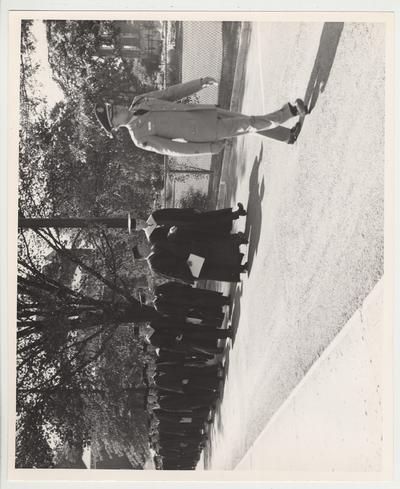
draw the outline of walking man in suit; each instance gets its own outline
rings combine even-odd
[[[207,154],[217,154],[223,149],[226,140],[244,134],[262,132],[264,136],[291,144],[296,141],[300,128],[299,124],[290,129],[280,126],[295,116],[303,117],[307,112],[307,108],[301,99],[297,99],[294,105],[288,103],[278,110],[265,115],[250,116],[219,108],[213,105],[176,102],[197,92],[205,87],[217,85],[217,81],[209,76],[188,82],[174,85],[163,90],[150,92],[136,96],[130,107],[99,102],[94,108],[98,120],[109,136],[113,138],[113,132],[122,127],[127,128],[135,145],[143,149],[165,155],[173,156]]]

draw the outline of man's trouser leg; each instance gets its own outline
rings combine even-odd
[[[278,126],[294,116],[293,115],[287,103],[280,109],[270,114],[258,116],[248,116],[241,114],[235,113],[222,109],[218,109],[217,136],[217,140],[227,139],[253,132],[259,132],[263,131],[263,135],[281,141],[289,141],[290,129]]]
[[[290,138],[291,134],[291,130],[285,127],[281,126],[269,130],[259,131],[256,134],[276,140],[284,142],[288,142]]]

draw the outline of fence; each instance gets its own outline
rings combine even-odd
[[[222,21],[183,21],[179,27],[176,47],[179,61],[178,65],[181,71],[181,81],[183,82],[210,75],[219,81],[222,67]],[[165,158],[165,186],[164,205],[174,207],[189,186],[207,192],[208,178],[206,171],[210,169],[211,155],[200,155],[188,158],[184,157]],[[210,104],[216,104],[218,100],[218,87],[210,87],[198,92],[199,103]],[[182,173],[185,169],[189,170],[184,181],[176,181],[174,169]],[[200,175],[203,171],[204,178],[194,177],[190,172],[198,167]]]

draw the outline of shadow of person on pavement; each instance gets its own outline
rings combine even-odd
[[[223,380],[220,385],[219,396],[216,406],[214,421],[219,432],[222,434],[224,429],[223,420],[221,413],[221,405],[224,397],[225,385],[226,380],[229,375],[230,359],[230,355],[234,345],[235,339],[239,325],[241,306],[241,298],[243,291],[241,284],[235,284],[235,291],[231,295],[233,298],[233,308],[230,321],[231,321],[232,335],[231,344],[226,347],[223,354],[222,360],[224,368]]]
[[[263,200],[265,189],[264,180],[263,178],[260,185],[258,179],[259,168],[262,160],[263,152],[263,146],[262,144],[259,156],[254,161],[249,180],[249,197],[247,205],[247,215],[245,233],[249,240],[248,249],[248,265],[249,275],[250,275],[255,254],[256,254],[260,237],[262,217],[262,198]]]
[[[239,324],[240,316],[240,307],[241,297],[243,292],[243,288],[241,285],[236,287],[233,300],[233,308],[230,319],[231,323],[232,337],[231,339],[232,343],[232,348],[234,345],[236,336]],[[229,366],[229,360],[228,362],[228,368]],[[227,369],[225,371],[227,374]]]
[[[314,65],[306,91],[304,101],[308,107],[310,113],[315,106],[320,93],[324,92],[331,70],[333,65],[344,24],[343,22],[326,22],[323,27],[320,39],[320,42]]]

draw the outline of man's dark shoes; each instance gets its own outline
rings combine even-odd
[[[299,116],[303,117],[309,113],[308,108],[304,102],[303,100],[298,98],[295,102],[295,106],[297,110]]]
[[[290,104],[291,103],[288,104],[291,112],[293,116],[298,116],[303,117],[309,113],[308,108],[304,102],[303,100],[298,98],[296,100],[294,105]]]
[[[238,210],[237,211],[239,216],[246,216],[247,214],[247,213],[244,209],[244,208],[243,204],[239,202],[237,205],[238,206]]]
[[[246,236],[243,232],[239,232],[237,233],[237,237],[238,239],[240,244],[248,244],[248,240]]]
[[[302,125],[299,121],[294,127],[290,129],[290,134],[289,139],[287,142],[287,144],[294,144],[297,140],[302,128]]]

